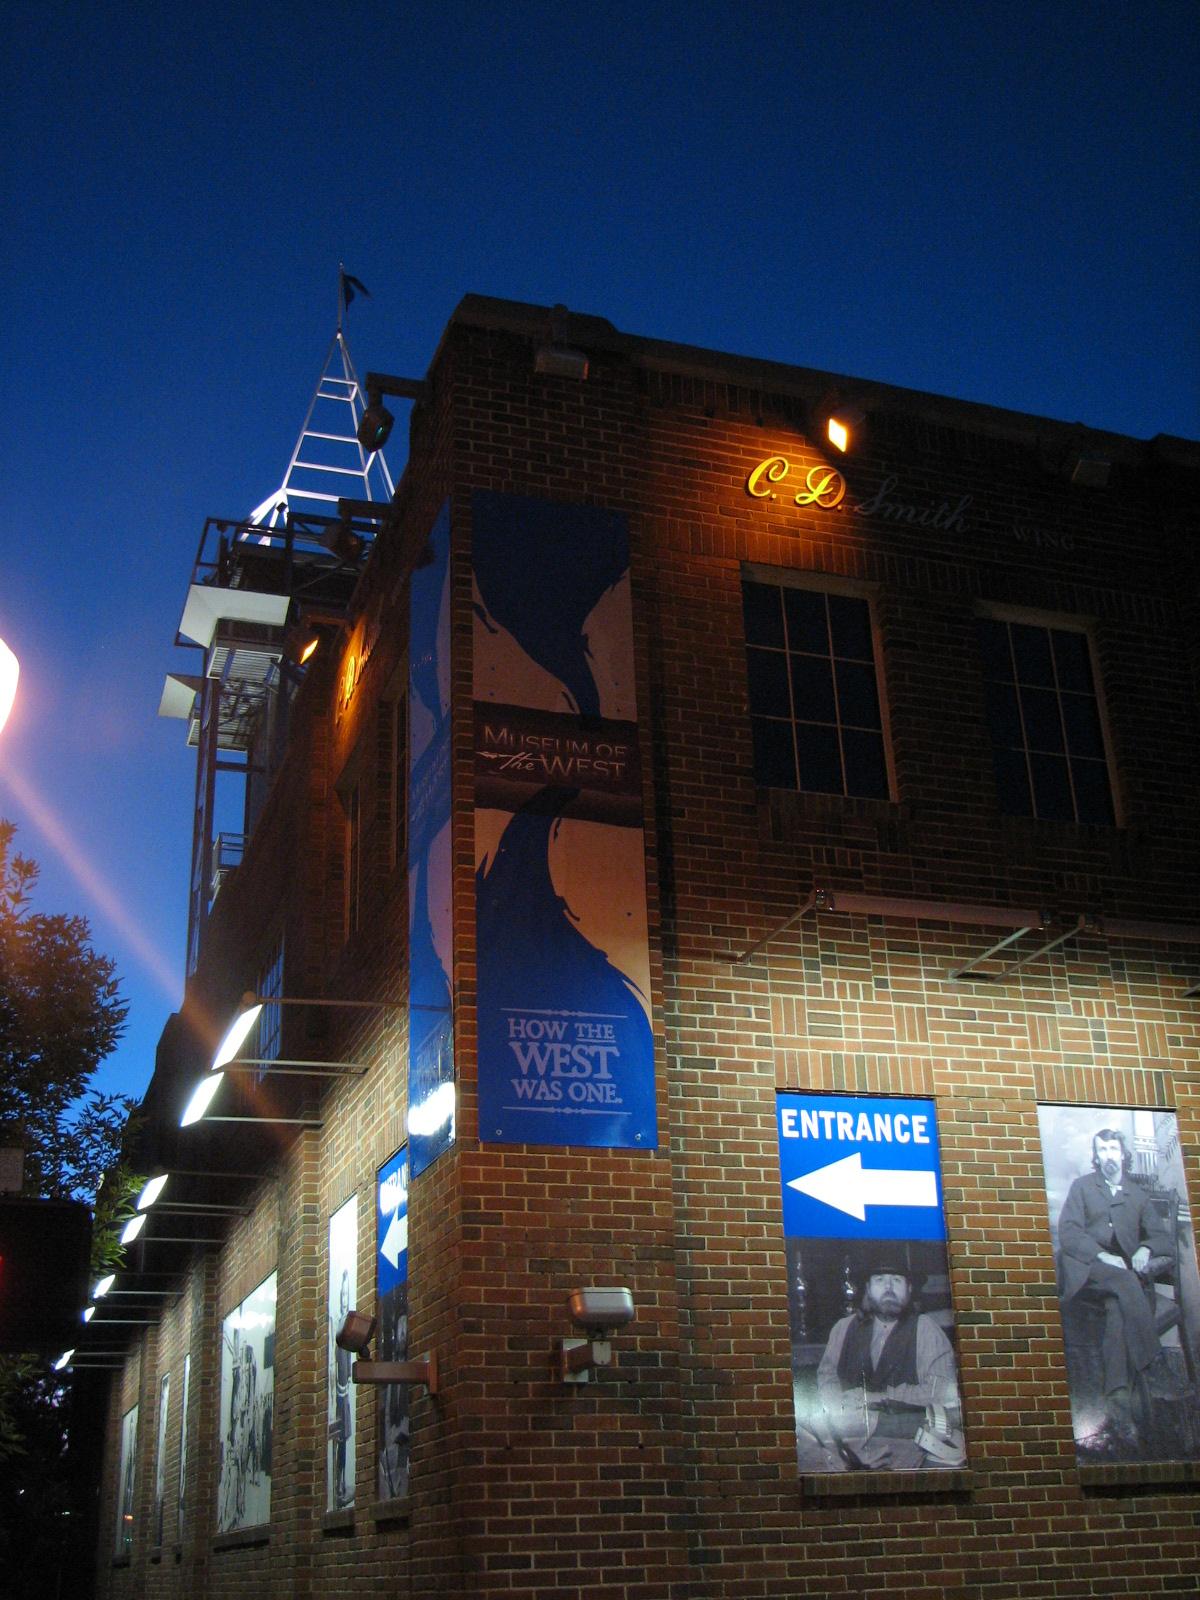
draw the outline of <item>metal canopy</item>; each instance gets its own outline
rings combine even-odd
[[[1077,914],[1064,918],[1043,910],[867,894],[861,892],[815,888],[794,912],[734,959],[734,965],[743,965],[807,915],[837,913],[998,928],[1010,930],[970,961],[948,970],[947,977],[955,981],[1001,983],[1040,957],[1085,934],[1111,939],[1140,939],[1155,942],[1200,946],[1200,925]],[[1184,991],[1184,997],[1200,997],[1200,981]],[[986,963],[997,961],[1007,950],[1011,954],[991,970],[982,970]],[[1030,935],[1037,940],[1030,949]]]

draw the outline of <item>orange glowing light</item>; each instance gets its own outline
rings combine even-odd
[[[315,652],[319,643],[319,638],[315,635],[304,647],[299,656],[298,665],[305,665]]]
[[[835,416],[829,416],[827,430],[829,440],[839,451],[844,453],[847,449],[849,444],[849,430],[846,425]]]

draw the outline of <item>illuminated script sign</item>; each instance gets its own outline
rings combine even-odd
[[[816,505],[824,509],[833,509],[844,500],[846,492],[846,483],[840,472],[826,465],[820,465],[809,468],[804,479],[804,488],[794,495],[794,503],[799,506]],[[779,483],[789,474],[790,464],[784,456],[772,456],[759,463],[750,473],[745,487],[752,497],[774,500],[780,498],[770,486]]]
[[[793,495],[775,490],[791,473],[792,465],[785,456],[775,455],[760,461],[749,473],[745,486],[747,494],[756,499],[774,501],[788,497],[797,506],[833,510],[845,504],[845,509],[858,516],[883,519],[892,523],[966,533],[968,527],[967,512],[974,498],[968,493],[954,502],[922,503],[896,497],[901,482],[895,474],[885,476],[875,493],[866,499],[855,502],[846,500],[847,487],[845,478],[838,470],[826,464],[813,465],[803,473],[803,487]]]

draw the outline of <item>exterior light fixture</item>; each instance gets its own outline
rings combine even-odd
[[[180,1128],[192,1126],[203,1118],[224,1080],[225,1071],[211,1070],[198,1083],[180,1119]],[[209,1118],[208,1122],[279,1124],[318,1128],[324,1125],[320,1119],[246,1115],[242,1116],[217,1116]],[[313,1075],[328,1075],[329,1069],[321,1064],[303,1068],[279,1068],[283,1071],[296,1071]],[[228,1070],[251,1070],[258,1065],[275,1065],[267,1062],[243,1062],[233,1064]],[[216,1207],[187,1207],[166,1209],[207,1210],[240,1209]],[[356,1067],[352,1070],[357,1076],[362,1069]],[[338,1075],[339,1067],[335,1067],[334,1075]]]
[[[127,1222],[120,1236],[120,1245],[128,1245],[135,1241],[141,1233],[147,1220],[145,1213],[138,1213]]]
[[[92,1291],[92,1301],[102,1298],[111,1291],[116,1280],[116,1274],[108,1274],[97,1282]]]
[[[215,1053],[210,1070],[215,1071],[223,1066],[235,1056],[257,1021],[263,1006],[252,994],[247,993],[243,998],[241,1007],[228,1028]]]
[[[375,453],[387,443],[394,424],[394,417],[381,402],[383,396],[420,400],[428,393],[428,385],[424,380],[410,379],[374,372],[367,372],[364,381],[367,399],[367,404],[356,430],[357,439],[362,448],[369,453]]]
[[[394,416],[383,404],[379,391],[368,388],[367,404],[356,430],[358,442],[367,453],[375,453],[388,442],[394,423]]]
[[[63,1371],[70,1363],[76,1351],[72,1348],[62,1353],[59,1357],[53,1364],[53,1371]]]
[[[2,639],[0,639],[0,730],[4,727],[12,708],[15,698],[19,675],[19,665],[17,657]]]
[[[145,1211],[159,1199],[168,1181],[169,1174],[163,1173],[151,1178],[143,1188],[136,1202],[136,1210],[140,1212]]]
[[[1100,453],[1075,450],[1068,453],[1064,474],[1071,485],[1092,488],[1105,488],[1109,483],[1112,461]]]
[[[214,1070],[198,1083],[180,1119],[180,1127],[185,1128],[199,1121],[204,1115],[224,1080],[224,1073]]]
[[[632,1292],[625,1288],[603,1288],[594,1286],[574,1290],[568,1297],[567,1308],[573,1324],[584,1332],[585,1337],[565,1337],[561,1339],[557,1356],[558,1375],[563,1383],[580,1384],[588,1382],[592,1371],[612,1364],[611,1334],[628,1325],[635,1318]]]
[[[195,1202],[173,1202],[159,1206],[158,1214],[209,1214],[218,1213],[248,1215],[244,1207],[232,1204]],[[138,1212],[145,1212],[158,1202],[171,1176],[167,1171],[153,1177],[148,1181],[136,1203]]]
[[[85,1324],[90,1323],[96,1311],[96,1304],[90,1304],[82,1311],[82,1320]]]
[[[589,362],[586,353],[570,345],[566,338],[569,313],[565,305],[559,304],[551,309],[546,337],[535,349],[534,370],[539,374],[584,381],[588,378]]]
[[[319,636],[313,635],[302,647],[299,652],[297,664],[303,666],[309,661],[319,646]]]
[[[867,417],[861,407],[845,404],[837,404],[828,410],[825,420],[825,431],[828,441],[841,453],[846,453],[861,431]]]
[[[438,1387],[438,1366],[436,1354],[431,1352],[413,1360],[380,1362],[369,1359],[369,1343],[376,1326],[376,1318],[351,1308],[347,1313],[335,1338],[337,1347],[367,1358],[353,1362],[351,1379],[356,1383],[382,1384],[401,1383],[422,1383],[430,1394],[436,1394]]]

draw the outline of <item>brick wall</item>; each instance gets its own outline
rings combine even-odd
[[[405,1595],[694,1597],[1155,1594],[1195,1591],[1195,1469],[1077,1467],[1041,1165],[1038,1102],[1153,1106],[1176,1110],[1193,1197],[1200,1145],[1197,1001],[1183,999],[1200,953],[1182,944],[1084,934],[997,986],[948,979],[995,935],[948,920],[815,913],[739,964],[737,957],[818,888],[1183,922],[1195,919],[1198,719],[1178,507],[1124,441],[1111,492],[1071,489],[1053,474],[1054,427],[897,395],[880,401],[865,448],[843,464],[852,500],[968,506],[965,530],[750,497],[746,474],[772,454],[807,468],[805,375],[633,342],[581,324],[592,367],[586,383],[534,374],[536,317],[479,302],[462,308],[440,347],[394,519],[360,584],[350,630],[305,681],[290,752],[244,866],[221,896],[190,1004],[203,1036],[252,977],[268,922],[286,927],[286,992],[403,999],[407,886],[391,855],[389,702],[399,691],[407,639],[407,572],[447,495],[453,526],[455,956],[459,1141],[411,1189],[411,1351],[438,1350],[442,1393],[413,1392],[412,1492],[405,1503],[375,1504],[375,1396],[358,1393],[355,1511],[325,1516],[326,1242],[330,1214],[357,1193],[359,1305],[372,1304],[374,1171],[404,1141],[405,1042],[402,1010],[288,1014],[288,1052],[366,1063],[369,1073],[279,1095],[320,1109],[323,1126],[286,1145],[254,1135],[269,1179],[121,1380],[109,1409],[112,1436],[135,1388],[142,1399],[142,1463],[152,1462],[157,1379],[193,1348],[188,1522],[182,1547],[114,1569],[101,1549],[103,1594],[319,1595],[335,1587]],[[470,507],[477,488],[616,508],[630,522],[661,1143],[656,1153],[479,1144],[475,1089]],[[970,1461],[954,1474],[802,1475],[797,1472],[774,1097],[779,1089],[935,1098]],[[753,781],[740,594],[742,563],[804,570],[871,586],[879,632],[896,791],[887,802],[761,791]],[[1002,818],[995,805],[974,619],[983,602],[1091,619],[1125,826],[1108,830]],[[272,1268],[279,1270],[275,1474],[269,1544],[212,1541],[220,1318]],[[611,1373],[567,1389],[549,1371],[568,1290],[588,1281],[627,1284],[638,1306]],[[358,934],[344,938],[344,792],[356,777],[363,797],[364,890]],[[369,634],[370,656],[348,701],[339,685]],[[150,1525],[144,1465],[138,1526]]]

